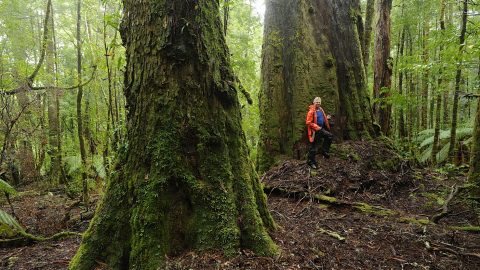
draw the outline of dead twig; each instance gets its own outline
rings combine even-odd
[[[454,184],[451,188],[451,189],[450,193],[442,207],[442,212],[433,216],[432,219],[432,220],[434,223],[438,223],[438,221],[447,215],[448,215],[449,211],[448,207],[449,205],[449,204],[455,196],[459,191],[460,190],[459,187]]]

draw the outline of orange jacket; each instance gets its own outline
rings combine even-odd
[[[314,104],[313,104],[309,106],[309,110],[306,117],[306,124],[308,128],[308,137],[310,142],[314,142],[315,132],[323,128],[321,127],[317,124],[317,119],[316,108]],[[328,119],[323,109],[320,107],[319,109],[322,113],[324,118],[325,124],[325,125],[329,131],[330,127]]]

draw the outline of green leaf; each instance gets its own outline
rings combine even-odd
[[[442,149],[438,152],[437,157],[437,162],[441,163],[442,162],[446,160],[447,160],[448,156],[448,152],[450,144],[450,142],[449,142],[445,144]]]
[[[0,180],[0,191],[2,191],[10,195],[13,195],[17,194],[17,191],[9,184],[5,181],[1,179]]]
[[[432,152],[433,146],[434,145],[431,145],[423,151],[420,157],[419,161],[422,163],[424,163],[431,159]]]
[[[25,231],[21,225],[9,214],[2,210],[0,210],[0,225],[5,225],[17,232],[22,233],[26,232]]]

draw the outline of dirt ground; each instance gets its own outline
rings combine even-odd
[[[168,259],[166,269],[280,269],[284,270],[303,269],[480,269],[480,234],[458,230],[452,226],[480,226],[478,206],[464,199],[465,195],[461,190],[449,202],[448,197],[456,187],[465,183],[464,172],[443,173],[421,168],[397,155],[394,150],[383,143],[349,142],[336,146],[328,160],[319,157],[319,168],[313,171],[302,161],[289,160],[270,170],[262,178],[268,198],[270,210],[279,228],[272,235],[282,252],[276,257],[259,257],[247,250],[241,250],[236,258],[226,258],[217,253],[197,254],[192,252]],[[64,230],[81,231],[86,229],[90,214],[59,192],[27,192],[12,202],[21,223],[33,234],[48,235]],[[80,242],[79,238],[73,237],[62,240],[36,243],[25,246],[0,248],[0,269],[66,269]],[[433,217],[442,211],[447,200],[449,213],[434,224]],[[9,208],[5,205],[1,208],[9,213]]]

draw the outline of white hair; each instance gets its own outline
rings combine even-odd
[[[313,101],[313,103],[319,102],[321,105],[321,101],[322,101],[320,97],[315,97]]]

